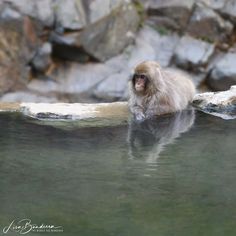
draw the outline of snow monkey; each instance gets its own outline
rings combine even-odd
[[[162,69],[158,63],[154,61],[145,61],[135,67],[134,73],[130,82],[130,91],[129,106],[130,110],[134,115],[137,120],[143,120],[157,115],[161,115],[165,114],[172,113],[185,109],[192,100],[195,93],[195,87],[191,80],[189,79],[183,74],[177,71],[169,70]]]

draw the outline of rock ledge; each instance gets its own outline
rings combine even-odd
[[[193,106],[205,112],[213,115],[218,116],[224,119],[232,119],[236,118],[236,85],[232,86],[231,86],[230,90],[218,92],[209,92],[195,95],[193,102]]]

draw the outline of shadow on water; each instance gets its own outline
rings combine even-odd
[[[12,114],[0,114],[0,131],[0,230],[14,219],[30,218],[36,224],[51,224],[63,226],[64,232],[59,235],[71,236],[75,235],[90,236],[119,236],[167,236],[171,235],[182,236],[220,236],[224,235],[231,236],[236,235],[236,158],[235,145],[236,135],[235,130],[236,120],[227,121],[198,112],[194,115],[193,111],[184,111],[173,116],[169,116],[143,122],[139,124],[131,122],[128,126],[124,125],[111,127],[79,128],[69,130],[35,124],[21,116]],[[28,235],[37,235],[31,231]],[[13,232],[8,235],[19,235]]]

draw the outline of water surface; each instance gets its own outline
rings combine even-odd
[[[33,123],[19,115],[0,114],[0,121],[1,128],[0,137],[0,226],[1,230],[13,220],[30,219],[37,224],[52,224],[63,227],[63,232],[52,235],[111,236],[209,236],[236,235],[236,158],[235,145],[236,135],[235,131],[236,120],[225,121],[221,119],[201,113],[194,114],[189,111],[172,117],[167,117],[138,124],[134,123],[111,127],[62,129]],[[26,235],[47,235],[47,233],[35,233],[31,231]],[[16,231],[1,235],[19,235]]]

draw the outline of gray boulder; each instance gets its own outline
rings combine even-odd
[[[207,7],[202,4],[197,4],[197,5],[190,19],[190,21],[187,28],[187,32],[191,35],[195,37],[197,37],[207,41],[222,41],[226,39],[231,34],[233,30],[233,26],[230,22],[225,20],[213,10],[211,8]]]
[[[22,15],[16,10],[11,8],[8,4],[0,3],[0,20],[6,21],[9,20],[18,20],[22,18]]]
[[[22,1],[16,0],[8,0],[7,2],[11,3],[13,7],[17,9],[23,14],[28,15],[35,14],[35,5],[33,1],[29,0],[20,0]]]
[[[116,9],[120,6],[125,3],[129,3],[132,1],[128,0],[129,1],[121,0],[83,0],[84,5],[87,10],[88,20],[89,18],[89,23],[94,23],[111,14],[112,11]]]
[[[90,58],[100,61],[105,61],[112,57],[113,57],[122,52],[134,39],[134,35],[138,27],[139,21],[139,17],[133,5],[129,4],[124,4],[119,6],[114,10],[107,16],[96,22],[85,27],[82,31],[67,33],[66,34],[53,32],[51,33],[50,40],[54,45],[54,50],[55,56],[59,57],[63,59],[82,62],[86,62]]]
[[[229,17],[230,20],[235,24],[236,24],[236,1],[234,0],[227,0],[225,3],[224,7],[221,9],[219,9],[220,13],[222,13],[224,16]]]
[[[149,60],[155,60],[156,58],[156,53],[154,48],[144,40],[141,38],[137,37],[135,43],[134,47],[130,48],[128,52],[129,53],[128,62],[128,68],[131,69],[135,67],[138,64],[144,61]]]
[[[44,43],[41,47],[38,48],[34,57],[31,62],[31,64],[34,70],[38,72],[45,72],[49,67],[52,62],[51,57],[52,48],[51,44],[47,42],[48,43]]]
[[[125,72],[118,73],[111,75],[106,79],[100,83],[94,91],[93,94],[95,97],[103,101],[110,102],[124,99],[126,100],[127,98],[128,82],[130,74],[128,71],[123,71]]]
[[[193,0],[164,0],[166,1],[160,0],[150,0],[149,4],[148,13],[151,16],[155,16],[159,17],[156,20],[159,26],[171,27],[177,30],[183,30],[187,24],[192,11],[193,6],[195,1]]]
[[[68,1],[64,0],[39,0],[35,1],[29,0],[8,0],[8,2],[12,3],[13,7],[16,7],[23,14],[30,16],[35,19],[43,23],[44,26],[53,27],[55,22],[57,27],[60,27],[71,30],[78,30],[84,27],[87,23],[86,18],[86,14],[82,2],[83,1],[73,0]]]
[[[229,90],[221,92],[209,92],[195,95],[193,102],[193,105],[199,109],[207,113],[218,116],[224,119],[232,119],[236,118],[236,86],[232,86]]]
[[[31,1],[30,5],[31,4],[33,4],[32,2],[34,2],[34,11],[33,12],[29,12],[28,15],[37,19],[42,22],[45,26],[49,26],[52,27],[54,23],[55,17],[54,19],[54,14],[53,10],[54,8],[53,4],[53,0],[39,0],[35,1]]]
[[[217,90],[225,90],[229,89],[231,85],[235,85],[236,83],[236,68],[235,64],[236,58],[236,53],[230,53],[223,55],[212,67],[212,69],[210,75],[208,76],[207,83],[212,89]]]
[[[119,72],[127,69],[128,64],[128,60],[129,56],[127,52],[127,51],[129,47],[123,52],[124,53],[118,55],[118,56],[113,57],[105,62],[105,66],[106,65],[115,71]]]
[[[102,19],[94,24],[90,25],[83,30],[79,36],[78,41],[83,48],[87,53],[95,58],[100,61],[104,61],[122,52],[134,39],[134,35],[138,27],[139,21],[139,17],[136,10],[133,5],[129,4],[125,4],[112,11],[110,15]]]
[[[176,34],[172,34],[162,35],[157,31],[153,28],[146,25],[139,31],[139,32],[136,38],[135,44],[134,47],[129,50],[129,60],[128,65],[130,69],[131,69],[139,63],[144,61],[147,60],[154,60],[158,61],[161,66],[165,67],[169,65],[175,50],[175,48],[179,40],[179,38]]]
[[[116,73],[116,71],[109,67],[103,64],[99,63],[89,63],[85,64],[71,63],[66,63],[55,70],[51,76],[56,82],[51,81],[33,80],[28,84],[28,88],[39,92],[43,94],[45,93],[47,94],[51,92],[55,92],[67,94],[92,94],[93,89],[102,81],[107,78],[112,74]]]
[[[32,21],[27,16],[22,19],[12,19],[0,21],[0,84],[0,94],[6,92],[10,90],[13,91],[17,89],[22,89],[26,84],[29,77],[29,68],[27,65],[32,58],[35,50],[39,43],[36,34],[35,26]]]
[[[234,23],[236,23],[236,4],[235,0],[198,0],[196,1],[204,4],[204,5],[209,7],[215,10],[221,14],[225,17],[227,18],[227,17]]]
[[[39,0],[35,1],[27,0],[6,0],[11,3],[12,3],[13,7],[16,7],[22,14],[30,16],[37,20],[38,20],[44,24],[46,26],[52,26],[54,22],[54,15],[53,8],[54,10],[53,4],[53,0]]]
[[[182,68],[187,69],[191,69],[195,71],[203,70],[204,68],[207,64],[214,51],[214,45],[203,41],[202,40],[198,40],[189,36],[186,36],[182,37],[176,49],[174,56],[174,60],[176,64],[177,65]]]
[[[58,0],[54,2],[54,3],[55,19],[57,27],[60,27],[71,30],[78,30],[83,28],[87,24],[86,19],[86,15],[82,2],[83,1],[73,0],[68,1],[64,0]]]
[[[204,4],[206,6],[212,8],[210,9],[218,10],[223,8],[225,4],[225,2],[228,0],[196,0],[196,3]]]

